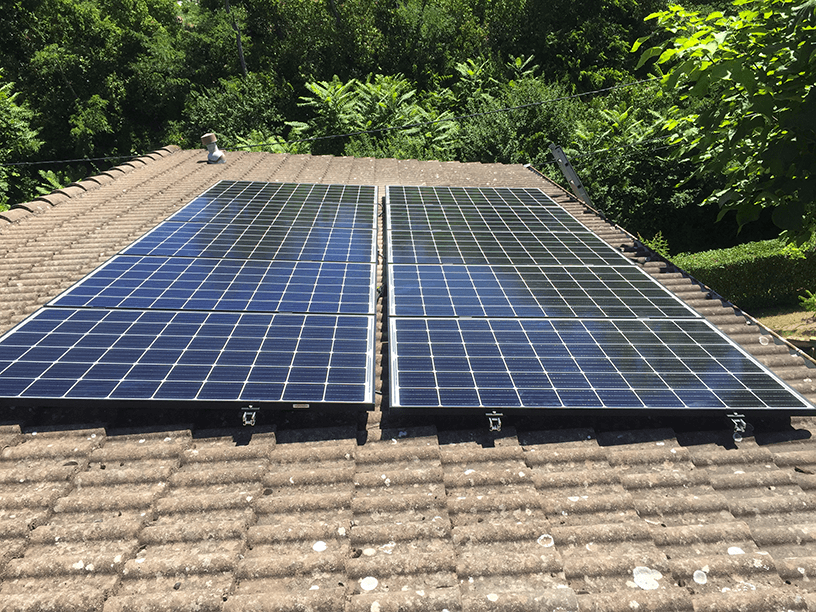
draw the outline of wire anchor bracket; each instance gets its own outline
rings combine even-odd
[[[500,432],[502,429],[502,422],[501,418],[503,415],[503,413],[497,413],[495,410],[485,415],[488,419],[488,425],[489,431],[494,432]]]
[[[247,426],[254,427],[256,424],[256,418],[258,410],[250,404],[250,405],[242,409],[242,414],[241,418],[243,426]]]
[[[748,431],[749,424],[745,419],[745,414],[735,412],[726,415],[732,422],[734,427],[733,438],[735,442],[741,442],[743,439],[743,435]]]

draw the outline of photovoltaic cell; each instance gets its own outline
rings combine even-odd
[[[372,403],[374,317],[313,315],[46,308],[34,314],[0,342],[0,396],[19,403],[28,399],[47,400],[51,403],[68,400],[125,400]]]
[[[0,403],[58,405],[90,401],[156,401],[221,406],[233,402],[300,407],[319,405],[356,409],[373,407],[376,246],[376,187],[309,185],[221,181],[163,223],[49,303],[0,339]]]
[[[291,260],[354,262],[376,262],[375,230],[340,227],[320,226],[284,226],[203,224],[199,223],[166,221],[122,251],[123,254],[174,257],[204,257],[238,259]]]
[[[392,264],[414,263],[423,264],[477,264],[522,266],[527,265],[595,265],[600,266],[631,265],[629,261],[590,232],[573,233],[493,232],[486,231],[474,232],[422,231],[389,231],[388,258]]]
[[[160,257],[116,256],[70,289],[50,302],[48,306],[185,310],[374,314],[375,304],[375,264],[357,263],[250,260]]]
[[[447,317],[451,316],[620,318],[669,317],[677,318],[698,316],[694,311],[634,267],[564,266],[526,266],[522,267],[471,265],[391,265],[389,269],[389,312],[394,316]]]
[[[389,336],[394,347],[391,357],[393,372],[392,406],[399,407],[600,409],[718,409],[741,410],[780,409],[797,411],[808,408],[808,403],[784,387],[775,377],[724,337],[705,320],[620,320],[391,318]]]
[[[341,227],[374,228],[376,224],[375,207],[371,206],[376,199],[376,188],[372,186],[318,185],[283,183],[268,183],[245,181],[221,181],[171,217],[170,220],[182,222],[211,223],[225,225],[291,226],[295,225]]]
[[[790,413],[810,412],[813,406],[615,249],[611,248],[540,191],[524,189],[389,187],[386,196],[390,373],[390,401],[393,408],[612,410],[780,410]]]

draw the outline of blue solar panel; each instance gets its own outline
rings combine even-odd
[[[373,387],[374,317],[313,315],[46,308],[34,314],[0,342],[0,397],[17,404],[30,400],[54,402],[70,400],[141,400],[243,402],[373,403]]]
[[[387,224],[389,229],[396,232],[411,231],[456,232],[459,236],[464,232],[521,232],[528,233],[547,232],[586,232],[586,228],[571,215],[539,190],[529,189],[436,188],[430,187],[389,188],[389,205],[387,211]]]
[[[375,264],[366,263],[308,262],[162,257],[117,256],[49,303],[49,306],[189,310],[360,314],[375,314]]]
[[[660,410],[689,409],[782,410],[800,411],[809,407],[805,400],[788,389],[756,361],[731,343],[705,320],[601,320],[454,318],[391,318],[389,332],[392,370],[391,407],[568,409],[645,409]]]
[[[122,251],[123,254],[174,257],[205,257],[242,259],[330,261],[345,262],[376,262],[375,230],[324,226],[248,226],[166,221]]]
[[[389,267],[389,312],[394,316],[446,317],[451,316],[524,317],[637,317],[696,317],[696,313],[635,267],[565,266],[408,265],[398,264]]]
[[[734,411],[777,410],[803,414],[814,409],[804,399],[619,252],[607,245],[539,190],[389,187],[386,194],[390,388],[390,406],[397,409],[712,410]]]
[[[390,263],[520,265],[597,265],[609,266],[632,265],[624,256],[587,231],[572,233],[555,232],[551,233],[523,231],[512,232],[500,231],[496,232],[484,231],[472,232],[466,229],[461,231],[389,231],[388,258]]]
[[[0,339],[0,402],[7,404],[59,404],[93,401],[157,401],[223,407],[230,403],[295,407],[318,405],[350,409],[373,408],[376,280],[376,187],[281,184],[222,181],[152,231],[73,286]]]
[[[370,205],[376,200],[376,188],[371,186],[299,184],[289,183],[269,183],[245,181],[221,181],[171,217],[173,221],[229,225],[288,226],[293,225],[372,228],[376,226],[375,208]]]

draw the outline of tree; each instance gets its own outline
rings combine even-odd
[[[15,191],[12,186],[12,182],[19,183],[19,175],[12,166],[3,166],[4,163],[20,161],[36,152],[42,143],[37,139],[37,133],[29,126],[34,114],[24,105],[18,104],[16,99],[18,94],[13,91],[13,83],[8,82],[0,85],[0,210],[5,210],[10,202],[20,196],[19,188]],[[2,80],[2,72],[0,72],[0,80]]]
[[[678,155],[695,163],[698,173],[714,172],[723,175],[726,186],[710,195],[720,206],[720,218],[734,209],[740,226],[759,218],[763,208],[773,207],[772,221],[790,237],[805,240],[816,231],[816,175],[813,168],[816,151],[816,34],[816,0],[810,0],[798,6],[794,0],[735,0],[736,15],[717,11],[705,16],[674,5],[667,10],[648,16],[673,37],[667,44],[655,46],[642,53],[639,66],[656,57],[658,68],[668,69],[661,79],[666,89],[678,89],[682,100],[703,100],[708,102],[689,114],[677,105],[663,127],[678,147]],[[648,38],[641,38],[632,48],[635,52]]]

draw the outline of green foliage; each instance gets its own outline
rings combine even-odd
[[[461,74],[469,74],[457,88],[460,104],[458,113],[472,115],[461,122],[457,157],[464,161],[512,163],[531,163],[539,168],[552,160],[548,147],[551,142],[560,143],[571,142],[574,128],[583,113],[582,105],[574,99],[563,99],[568,93],[564,87],[534,76],[532,68],[526,69],[528,63],[523,60],[518,64],[512,60],[511,69],[520,69],[517,80],[501,80],[493,76],[495,69],[472,62],[458,67]],[[501,110],[509,107],[525,107],[508,112]]]
[[[199,146],[201,134],[212,132],[218,133],[220,146],[227,149],[235,147],[241,137],[247,136],[253,132],[267,135],[264,139],[280,133],[283,128],[283,120],[277,109],[282,94],[280,89],[273,80],[265,75],[250,72],[247,78],[235,77],[221,79],[216,87],[196,89],[190,94],[184,111],[185,120],[174,126],[177,134],[176,138],[188,146]]]
[[[26,160],[40,148],[41,142],[37,137],[37,131],[33,129],[30,124],[33,118],[33,113],[26,105],[18,103],[18,92],[14,92],[14,83],[7,82],[0,85],[0,210],[5,210],[8,206],[10,201],[20,196],[20,174],[14,167],[1,165],[5,162],[17,162]]]
[[[667,71],[662,80],[668,91],[678,87],[683,99],[710,99],[713,103],[688,113],[678,105],[664,125],[683,157],[697,164],[698,172],[721,174],[726,184],[709,197],[721,207],[721,216],[734,209],[740,226],[759,218],[763,207],[773,207],[772,221],[789,236],[804,240],[816,230],[816,178],[813,161],[816,150],[816,66],[816,1],[799,5],[797,0],[735,0],[735,15],[717,11],[705,16],[672,4],[668,10],[650,15],[672,38],[668,44],[655,46],[641,53],[640,65],[656,57],[660,68]],[[634,52],[646,41],[640,38],[633,47]]]
[[[675,264],[740,307],[749,310],[778,305],[796,305],[798,297],[808,287],[816,286],[816,248],[812,245],[803,249],[790,250],[782,239],[742,244],[733,248],[678,255],[672,259]]]
[[[806,310],[809,311],[816,312],[816,294],[808,290],[804,290],[806,295],[799,296],[800,305]]]
[[[336,75],[331,82],[324,81],[306,84],[311,95],[302,97],[301,106],[312,109],[312,118],[307,122],[289,122],[293,128],[288,140],[312,138],[311,152],[321,154],[429,159],[452,159],[457,125],[452,122],[450,113],[439,108],[439,100],[447,95],[442,93],[419,100],[415,89],[404,76],[373,75],[365,81],[353,79],[343,83]],[[401,130],[388,129],[402,126],[412,126]]]
[[[638,234],[639,241],[653,251],[666,259],[670,259],[670,249],[668,241],[663,235],[662,231],[658,231],[651,239],[645,239]]]
[[[73,180],[68,172],[56,172],[52,170],[39,170],[40,183],[36,188],[37,195],[47,195],[70,184]]]

